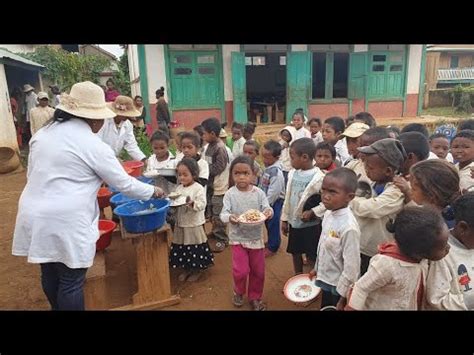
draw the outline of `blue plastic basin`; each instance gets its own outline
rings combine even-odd
[[[118,193],[111,197],[110,201],[113,209],[116,207],[129,202],[136,201],[137,201],[137,199],[131,198],[121,193]]]
[[[151,199],[147,201],[134,201],[123,204],[114,209],[114,213],[121,218],[125,230],[130,233],[146,233],[160,228],[165,224],[167,212],[169,208],[170,201],[163,199]],[[148,213],[148,209],[152,209]]]
[[[154,180],[153,178],[149,178],[144,176],[139,176],[141,177],[136,178],[140,181],[147,184],[154,185]]]

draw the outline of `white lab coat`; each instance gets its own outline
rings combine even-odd
[[[113,118],[109,119],[105,119],[104,125],[97,134],[103,141],[111,147],[117,157],[118,157],[123,147],[133,159],[139,161],[143,160],[146,157],[140,149],[134,135],[132,123],[128,120],[124,121],[120,123],[120,127],[118,130]]]
[[[54,123],[39,130],[30,141],[30,151],[28,164],[27,183],[20,197],[13,241],[12,254],[18,256],[27,256],[30,263],[62,262],[70,268],[86,268],[92,265],[96,250],[95,244],[99,237],[98,223],[99,211],[97,200],[97,193],[102,181],[113,186],[130,197],[145,200],[151,198],[154,192],[154,187],[127,175],[111,149],[96,136],[85,121],[78,119],[74,119],[61,123]]]

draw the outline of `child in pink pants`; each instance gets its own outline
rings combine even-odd
[[[265,247],[263,237],[263,222],[273,216],[273,211],[264,192],[252,184],[254,178],[253,163],[249,157],[241,155],[234,159],[231,165],[230,170],[234,184],[226,193],[223,200],[223,208],[220,215],[222,222],[230,223],[229,234],[229,242],[231,246],[234,287],[233,304],[237,307],[243,306],[243,297],[246,291],[248,278],[248,298],[253,310],[262,310],[266,308],[262,300],[265,270]],[[255,224],[242,223],[241,216],[250,210],[256,210],[262,212],[261,223]]]

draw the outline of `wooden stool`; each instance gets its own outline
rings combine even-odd
[[[138,291],[133,297],[133,304],[113,309],[116,310],[147,310],[160,308],[179,303],[181,297],[171,294],[171,288],[169,268],[169,252],[168,241],[171,236],[171,229],[167,223],[161,229],[152,232],[139,234],[128,233],[121,225],[122,239],[131,239],[136,251],[137,267]]]
[[[84,295],[85,309],[88,310],[108,309],[107,304],[106,282],[105,281],[106,273],[105,256],[103,251],[98,251],[95,256],[93,265],[88,270],[86,276],[86,281],[84,287]]]

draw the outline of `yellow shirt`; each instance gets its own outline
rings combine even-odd
[[[30,112],[30,116],[31,134],[34,135],[47,121],[53,117],[54,113],[54,109],[48,106],[46,107],[41,107],[40,106],[33,108]]]

